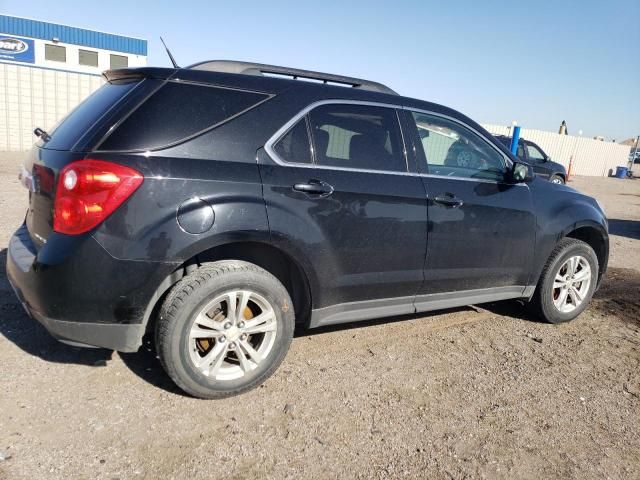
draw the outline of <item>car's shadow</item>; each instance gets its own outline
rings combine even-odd
[[[23,351],[49,362],[99,367],[106,366],[108,361],[113,358],[114,352],[106,349],[92,349],[68,346],[57,341],[37,322],[29,318],[13,292],[6,276],[6,249],[1,249],[0,254],[0,306],[2,315],[0,317],[0,334]],[[172,393],[183,395],[164,371],[158,361],[151,335],[144,338],[142,347],[136,353],[118,353],[124,364],[139,377],[152,385]],[[420,319],[428,321],[430,317],[456,312],[473,311],[469,306],[452,309],[416,314],[389,317],[373,320],[326,326],[314,329],[301,327],[296,328],[295,337],[318,335],[346,330],[356,327],[360,328],[393,323],[414,319]],[[505,315],[531,321],[538,321],[531,316],[516,302],[499,302],[485,305],[481,307],[499,315]]]
[[[609,229],[609,234],[616,235],[626,237],[632,239],[640,239],[640,221],[635,220],[608,219]]]
[[[0,334],[12,343],[27,353],[38,357],[48,362],[77,364],[92,366],[106,366],[106,362],[111,359],[113,352],[105,349],[88,349],[68,346],[61,344],[47,333],[45,328],[35,321],[30,319],[18,300],[9,283],[6,274],[6,265],[7,249],[0,249]]]

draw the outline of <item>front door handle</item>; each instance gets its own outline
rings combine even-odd
[[[450,194],[442,194],[434,197],[433,200],[436,203],[455,208],[462,206],[464,202],[460,199]]]
[[[305,193],[305,194],[314,195],[327,196],[332,194],[334,190],[332,186],[323,181],[312,179],[305,183],[297,183],[293,185],[293,190]]]

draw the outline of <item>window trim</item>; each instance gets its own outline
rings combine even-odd
[[[92,151],[99,153],[103,152],[114,153],[149,153],[173,147],[189,141],[199,136],[209,132],[230,121],[254,109],[273,98],[274,94],[256,90],[252,90],[194,81],[185,81],[178,78],[170,78],[159,85],[147,95],[129,112],[112,125],[98,142]],[[173,83],[200,86],[260,94],[266,97],[253,105],[220,122],[209,126],[189,136],[165,145],[154,147],[150,149],[133,149],[107,150],[101,148],[111,135],[151,97],[164,87],[167,83]]]
[[[346,171],[368,173],[423,177],[428,178],[442,178],[483,183],[500,184],[506,182],[495,180],[453,176],[444,177],[440,175],[411,171],[408,158],[409,157],[403,123],[397,111],[417,112],[435,116],[450,120],[472,131],[493,148],[503,159],[506,171],[514,164],[511,159],[478,130],[460,120],[445,114],[424,109],[389,103],[342,99],[326,99],[314,102],[306,106],[283,125],[265,142],[265,150],[271,159],[280,166],[289,168],[294,167],[338,171]],[[280,158],[273,147],[301,118],[317,107],[329,104],[365,105],[395,109],[402,137],[405,160],[407,164],[407,172],[380,170],[374,170],[349,167],[326,166],[315,164],[315,147],[312,143],[314,163],[306,164],[287,162]],[[526,184],[512,184],[516,186],[526,186]]]
[[[295,128],[300,122],[293,123],[273,144],[273,151],[283,163],[290,165],[316,165],[316,153],[313,138],[311,132],[310,122],[308,115],[303,115],[305,116],[298,121],[304,120],[307,137],[310,149],[310,154],[311,162],[305,163],[289,162],[281,158],[275,151],[275,146]]]
[[[532,142],[522,142],[525,148],[527,160],[531,158],[531,162],[532,161],[539,164],[541,163],[545,163],[547,156],[539,146]],[[534,158],[529,155],[529,147],[531,147],[538,151],[542,156],[542,158]]]
[[[472,132],[476,135],[485,143],[496,151],[502,160],[505,172],[508,172],[511,167],[513,162],[497,147],[484,135],[479,132],[478,130],[463,122],[450,116],[430,111],[419,109],[409,108],[405,108],[410,114],[414,112],[423,114],[442,118],[453,122]],[[484,179],[471,179],[475,181],[484,180],[494,183],[504,183],[503,181]],[[469,178],[467,177],[449,176],[448,178]],[[431,176],[443,177],[441,175],[428,174]],[[428,167],[429,163],[425,153],[426,162]],[[415,123],[414,119],[411,120]]]
[[[265,150],[274,162],[281,166],[287,167],[312,168],[326,170],[346,171],[381,174],[389,174],[410,176],[414,176],[417,174],[410,171],[408,159],[408,152],[401,121],[397,110],[403,110],[403,106],[377,102],[373,102],[353,100],[333,99],[327,99],[314,102],[305,107],[275,132],[265,143]],[[379,170],[322,165],[317,164],[316,157],[315,139],[312,134],[308,114],[314,109],[324,105],[360,105],[386,108],[394,111],[402,145],[402,154],[404,158],[406,171],[402,172],[390,170]],[[313,163],[309,164],[287,162],[278,155],[274,147],[302,117],[306,117],[307,127],[309,130],[312,152]]]

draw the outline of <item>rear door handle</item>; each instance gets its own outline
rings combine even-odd
[[[306,194],[313,195],[327,196],[332,194],[334,190],[332,186],[323,181],[312,179],[305,183],[297,183],[293,185],[293,189],[296,191],[302,192]]]
[[[436,203],[455,208],[462,206],[464,202],[460,199],[450,194],[442,194],[434,197],[433,200]]]

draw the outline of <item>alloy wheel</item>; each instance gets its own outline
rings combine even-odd
[[[580,306],[583,302],[588,293],[591,282],[591,268],[586,258],[579,255],[571,257],[564,262],[559,269],[554,279],[552,290],[552,296],[554,304],[557,310],[563,313],[567,313],[571,312]]]
[[[278,326],[274,309],[264,297],[251,290],[232,290],[222,294],[206,304],[194,318],[189,331],[188,342],[190,358],[194,366],[204,375],[215,380],[234,380],[242,377],[258,367],[270,353],[274,345]]]

